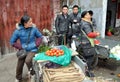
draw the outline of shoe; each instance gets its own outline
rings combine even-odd
[[[90,72],[91,71],[86,71],[86,76],[91,77],[95,77],[94,73]]]
[[[27,76],[27,77],[29,80],[31,76],[30,71],[28,71]]]
[[[35,75],[31,75],[31,82],[35,82]]]
[[[19,80],[15,79],[15,82],[19,82]]]
[[[21,80],[15,79],[15,82],[23,82]]]

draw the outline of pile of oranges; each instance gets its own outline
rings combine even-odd
[[[48,49],[45,53],[47,54],[45,55],[52,56],[58,56],[56,57],[63,55],[64,55],[64,51],[60,49],[54,48],[49,50]]]

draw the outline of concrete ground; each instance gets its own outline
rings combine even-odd
[[[2,58],[0,58],[0,82],[15,82],[15,74],[17,61],[17,57],[16,57],[15,53],[13,53],[8,55],[7,55]],[[24,79],[26,79],[27,69],[25,65],[24,66],[24,70],[23,75]],[[25,82],[26,82],[26,81],[25,80]]]
[[[14,82],[15,80],[15,70],[16,66],[17,58],[15,55],[15,53],[12,53],[12,54],[4,56],[4,57],[0,59],[0,82]],[[120,78],[118,77],[117,76],[118,73],[120,73],[120,67],[118,67],[114,70],[111,70],[106,67],[107,66],[102,66],[100,65],[96,67],[94,71],[97,78],[98,77],[103,77],[108,79],[112,79],[111,78],[118,80],[115,82],[120,82]],[[27,71],[26,66],[24,66],[24,71],[23,75],[24,79],[24,82],[28,82],[26,81],[26,77]],[[114,68],[114,63],[113,66]]]
[[[97,77],[101,77],[105,79],[111,79],[116,81],[109,81],[112,82],[120,82],[120,77],[116,76],[119,74],[120,74],[120,62],[118,61],[114,62],[110,62],[115,60],[112,60],[108,59],[110,60],[106,61],[99,60],[98,66],[97,66],[94,71],[95,73],[96,78]]]

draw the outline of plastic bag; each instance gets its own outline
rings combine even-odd
[[[110,58],[116,58],[116,60],[120,60],[120,45],[118,45],[114,47],[110,50]]]
[[[74,50],[78,49],[76,47],[76,45],[74,39],[71,44],[71,48]]]
[[[60,45],[62,46],[58,46],[63,50],[64,50],[64,55],[56,57],[57,56],[51,56],[53,57],[49,56],[48,56],[44,53],[46,52],[36,54],[36,55],[33,59],[37,61],[38,60],[48,60],[55,63],[65,66],[69,65],[69,64],[71,60],[71,57],[72,53],[71,55],[72,51],[65,46],[64,45]]]

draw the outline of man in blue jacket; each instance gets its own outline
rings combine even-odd
[[[19,50],[23,49],[27,51],[28,52],[27,56],[21,59],[18,58],[17,66],[16,71],[16,81],[14,82],[21,82],[22,80],[22,75],[24,63],[26,63],[27,66],[30,74],[31,76],[31,82],[33,82],[34,71],[32,67],[32,59],[37,51],[40,44],[41,43],[42,35],[38,29],[37,29],[35,25],[33,25],[32,20],[32,18],[30,16],[26,15],[24,15],[21,19],[19,25],[18,23],[16,27],[18,28],[13,32],[13,33],[10,40],[10,44],[14,47]],[[20,42],[19,44],[17,41],[18,39]],[[28,39],[29,36],[29,41]]]

